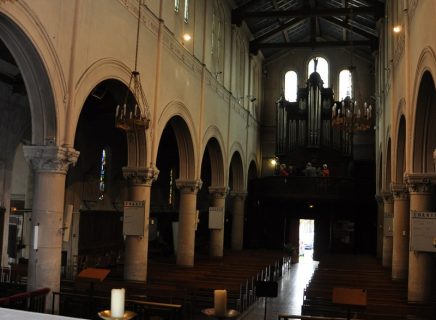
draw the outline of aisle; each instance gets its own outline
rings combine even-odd
[[[290,270],[284,274],[282,278],[278,283],[278,298],[267,298],[267,315],[266,319],[277,319],[277,315],[280,313],[301,315],[301,306],[303,302],[303,291],[311,277],[318,264],[319,263],[309,258],[300,257],[300,262],[292,265]],[[238,319],[245,320],[259,320],[264,319],[265,313],[265,301],[262,297],[258,302],[251,307],[251,308]]]

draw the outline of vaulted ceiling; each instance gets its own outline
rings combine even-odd
[[[378,46],[377,21],[384,16],[384,0],[234,0],[237,6],[232,12],[232,23],[239,25],[245,22],[255,38],[250,43],[250,52],[254,54],[261,50],[266,59],[290,49],[299,48],[350,47],[365,55],[370,55]]]

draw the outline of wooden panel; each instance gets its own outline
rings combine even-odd
[[[337,287],[333,289],[332,302],[338,304],[350,305],[363,306],[367,306],[367,293],[365,289],[349,288],[343,288]]]

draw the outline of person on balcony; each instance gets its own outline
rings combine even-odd
[[[315,167],[312,166],[311,162],[308,162],[305,169],[304,170],[304,175],[309,177],[313,177],[317,176],[317,172]]]
[[[329,169],[327,165],[328,164],[323,164],[322,171],[322,176],[325,177],[329,177],[330,174]]]
[[[286,164],[280,164],[279,175],[282,176],[286,177],[289,176],[289,172],[288,172]]]

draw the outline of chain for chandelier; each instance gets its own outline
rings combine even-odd
[[[115,126],[124,130],[132,130],[136,128],[143,128],[147,129],[149,126],[150,118],[149,107],[142,88],[141,83],[140,74],[138,70],[137,71],[138,65],[139,39],[140,30],[141,14],[142,0],[138,0],[138,15],[136,35],[135,57],[133,70],[130,77],[129,82],[123,105],[117,105],[115,116]],[[142,107],[138,104],[138,100],[142,103]]]
[[[358,89],[358,97],[361,97],[359,81],[357,74],[357,69],[354,63],[353,27],[352,21],[350,24],[350,34],[349,38],[350,42],[350,65],[348,69],[351,80],[350,82],[351,86],[350,96],[345,97],[342,101],[334,103],[332,110],[332,126],[342,128],[348,132],[359,131],[365,131],[371,128],[372,120],[372,106],[367,104],[367,102],[362,103],[358,103],[356,92],[356,86]],[[351,15],[353,17],[353,7],[350,7]]]

